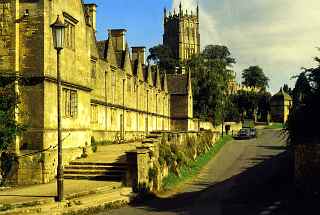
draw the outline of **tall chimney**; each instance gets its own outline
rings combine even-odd
[[[113,44],[115,51],[125,51],[126,47],[126,35],[125,35],[127,31],[126,29],[111,29],[110,32],[112,36]]]
[[[146,47],[132,47],[132,62],[135,62],[135,60],[140,59],[140,61],[143,63],[141,64],[145,64],[145,51]]]
[[[86,12],[88,16],[89,19],[87,21],[86,19],[87,23],[87,24],[91,25],[95,32],[96,30],[96,15],[97,5],[93,3],[90,4],[85,4]]]

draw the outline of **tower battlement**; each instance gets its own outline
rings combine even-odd
[[[190,59],[192,55],[200,53],[200,44],[199,21],[199,5],[196,9],[196,13],[193,13],[193,11],[188,12],[188,10],[184,11],[181,3],[180,2],[178,14],[174,9],[173,14],[170,10],[169,14],[166,8],[164,10],[164,29],[163,42],[165,46],[169,47],[175,58],[181,61],[188,59]]]

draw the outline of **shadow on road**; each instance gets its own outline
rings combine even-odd
[[[259,163],[254,166],[246,169],[239,174],[232,177],[224,181],[213,184],[199,182],[196,186],[208,187],[200,191],[179,193],[169,198],[155,198],[149,201],[142,203],[135,203],[134,207],[141,207],[151,212],[170,212],[186,214],[213,214],[232,215],[237,214],[241,215],[260,214],[275,203],[280,204],[278,211],[282,214],[287,214],[287,208],[289,203],[287,194],[291,195],[293,180],[293,166],[287,151],[272,157],[259,157],[252,160],[252,162]],[[272,149],[284,150],[282,148],[272,147]],[[278,214],[275,209],[273,214]]]

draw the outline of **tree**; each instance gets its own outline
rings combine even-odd
[[[168,73],[174,73],[177,66],[179,66],[179,60],[174,58],[174,56],[170,48],[166,46],[162,45],[158,45],[149,49],[150,54],[149,55],[147,58],[148,63],[151,63],[152,61],[159,66],[159,67],[161,71],[165,71]]]
[[[293,102],[294,104],[298,106],[299,105],[306,102],[305,100],[310,97],[311,93],[311,88],[310,83],[308,79],[307,74],[304,72],[303,72],[298,75],[300,76],[296,76],[297,80],[294,89],[292,90]]]
[[[235,59],[231,57],[231,55],[227,47],[216,45],[209,45],[198,55],[194,55],[191,59],[186,61],[185,64],[186,70],[192,72],[192,81],[194,104],[194,113],[196,117],[212,121],[214,124],[218,124],[222,121],[223,115],[223,111],[229,102],[227,94],[230,81],[233,79],[233,71],[229,69],[235,63]]]
[[[2,77],[0,80],[0,151],[8,149],[9,145],[13,143],[16,136],[20,134],[25,130],[25,126],[17,122],[15,117],[16,109],[19,103],[19,99],[16,94],[14,90],[14,84],[8,84],[3,82],[7,82],[7,80],[3,81]]]
[[[306,69],[298,76],[295,86],[293,90],[294,100],[293,106],[291,111],[286,125],[288,134],[289,134],[288,143],[292,145],[301,144],[315,143],[319,144],[320,134],[318,130],[318,124],[320,120],[320,116],[319,112],[320,108],[320,59],[315,57],[315,61],[318,63],[318,67]]]
[[[255,87],[260,88],[263,90],[265,90],[268,86],[269,78],[264,74],[263,69],[258,66],[250,66],[250,67],[242,71],[242,77],[243,81],[242,84],[249,87]]]
[[[270,101],[271,97],[270,93],[262,91],[257,92],[255,91],[244,91],[242,90],[232,96],[232,99],[234,104],[239,112],[241,120],[246,119],[244,118],[251,119],[255,119],[259,121],[267,121],[267,117],[270,110]]]

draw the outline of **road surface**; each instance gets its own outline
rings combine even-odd
[[[234,140],[225,145],[221,150],[208,164],[195,179],[178,188],[173,196],[157,198],[138,204],[100,213],[100,215],[106,214],[117,215],[147,215],[195,214],[200,215],[204,214],[223,215],[249,215],[253,214],[258,215],[283,215],[288,213],[285,209],[288,203],[287,201],[288,189],[292,175],[291,163],[288,154],[285,150],[285,141],[283,136],[279,130],[274,130],[264,129],[258,131],[258,138],[249,140]]]

